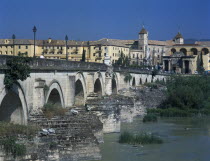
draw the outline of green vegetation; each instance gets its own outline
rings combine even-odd
[[[144,116],[143,121],[144,122],[157,122],[157,116],[156,115],[152,113],[148,113],[148,114]]]
[[[46,104],[45,104],[43,109],[43,113],[45,116],[46,117],[49,119],[50,119],[55,116],[64,116],[67,111],[67,109],[65,109],[56,104],[48,103]]]
[[[203,74],[205,70],[203,66],[203,57],[202,52],[201,54],[197,56],[197,70],[199,74]]]
[[[85,62],[86,58],[86,51],[84,50],[84,46],[83,48],[82,59],[81,61]]]
[[[4,122],[0,122],[0,138],[5,136],[8,137],[21,135],[28,136],[35,136],[37,132],[40,128],[38,126],[32,125],[21,125],[10,123]]]
[[[13,85],[15,83],[19,80],[23,81],[27,79],[30,75],[30,66],[28,64],[31,60],[31,58],[27,57],[27,53],[19,53],[17,57],[13,57],[7,60],[6,65],[7,63],[8,70],[5,70],[5,73],[4,84],[6,87],[6,88],[10,89]]]
[[[121,53],[121,54],[119,58],[116,63],[116,65],[120,66],[127,67],[131,64],[130,63],[128,56],[125,56],[122,50]]]
[[[158,84],[156,83],[146,83],[143,85],[153,89],[158,89]]]
[[[17,141],[18,140],[14,137],[7,137],[6,139],[0,140],[0,145],[4,146],[3,147],[4,152],[5,150],[6,155],[10,155],[10,154],[14,157],[12,158],[16,158],[18,156],[22,156],[26,154],[26,146],[24,144],[20,144],[16,143]]]
[[[170,108],[164,109],[159,108],[155,109],[147,109],[147,114],[151,114],[158,115],[162,117],[190,117],[198,115],[210,115],[210,109],[203,109],[199,110],[195,109],[189,109],[185,110],[174,108]]]
[[[167,98],[159,107],[164,109],[171,108],[176,108],[182,110],[191,110],[195,109],[198,110],[202,110],[207,109],[205,110],[210,110],[210,77],[206,76],[174,76],[176,77],[171,77],[171,79],[167,81]]]
[[[164,142],[160,139],[160,138],[153,135],[154,134],[141,133],[137,135],[135,135],[125,131],[125,132],[122,133],[119,138],[119,143],[137,144],[160,144]]]
[[[125,78],[124,76],[124,80],[127,84],[127,82],[131,82],[129,81],[133,78],[132,77],[130,73],[126,73],[124,74]]]
[[[0,123],[0,144],[3,148],[3,149],[6,154],[7,155],[11,155],[15,158],[19,156],[22,156],[26,154],[26,146],[23,144],[18,143],[18,139],[20,136],[23,137],[29,138],[35,136],[40,129],[38,126],[30,125],[20,125],[11,123],[1,122]]]

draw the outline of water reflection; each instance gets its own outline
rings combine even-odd
[[[106,134],[104,139],[105,143],[100,145],[101,150],[102,154],[102,161],[135,161],[139,160],[144,161],[210,161],[210,118],[165,118],[159,119],[158,123],[142,123],[141,118],[136,118],[133,123],[122,123],[121,131],[127,130],[132,132],[137,133],[142,131],[154,133],[159,136],[164,140],[164,144],[152,145],[146,145],[142,146],[140,145],[136,146],[118,143],[119,134],[115,133],[110,134]]]

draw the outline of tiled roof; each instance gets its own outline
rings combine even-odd
[[[123,43],[122,42],[121,40],[113,39],[108,39],[104,38],[97,41],[94,41],[90,42],[90,45],[98,45],[96,44],[111,46],[116,46],[125,47],[129,47]]]
[[[24,39],[14,39],[14,44],[27,45],[34,44],[30,41],[32,40]],[[13,39],[0,39],[0,45],[12,45],[13,43]]]

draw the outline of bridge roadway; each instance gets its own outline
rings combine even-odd
[[[23,81],[18,81],[18,83],[14,84],[11,90],[7,90],[4,85],[4,72],[6,69],[6,61],[11,56],[0,56],[0,121],[9,121],[22,124],[27,124],[27,121],[30,114],[36,112],[48,102],[56,103],[64,108],[70,107],[74,105],[84,105],[86,100],[100,97],[106,95],[117,94],[119,90],[133,86],[138,86],[147,82],[157,81],[155,80],[165,81],[166,77],[165,75],[156,75],[153,79],[150,71],[134,68],[110,67],[104,64],[83,62],[78,62],[61,60],[39,59],[35,59],[30,63],[31,71],[30,77]],[[127,72],[132,76],[131,82],[125,82],[124,79]]]

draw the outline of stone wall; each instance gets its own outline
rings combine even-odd
[[[16,159],[18,161],[27,161],[31,160],[42,161],[69,161],[92,160],[100,160],[101,158],[100,150],[98,144],[103,141],[102,124],[98,118],[94,115],[92,115],[86,112],[79,112],[79,114],[77,115],[68,114],[68,115],[60,117],[53,117],[52,119],[48,119],[41,115],[36,115],[30,116],[30,123],[36,124],[43,128],[47,129],[52,128],[55,130],[55,134],[50,134],[46,136],[42,136],[40,135],[30,140],[20,138],[27,148],[27,154],[24,156]],[[0,161],[11,160],[9,161],[15,160],[10,156],[6,156],[0,149]]]

